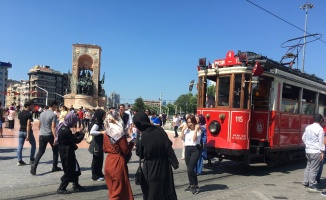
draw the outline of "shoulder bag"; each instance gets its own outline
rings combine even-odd
[[[93,138],[93,137],[90,133],[88,129],[86,128],[84,139],[86,142],[86,143],[90,144]]]
[[[141,181],[143,177],[142,177],[143,175],[141,165],[141,156],[142,158],[141,149],[140,151],[139,162],[139,166],[137,170],[134,178],[135,182],[136,185],[140,185],[141,183]],[[141,134],[139,137],[139,148],[141,148]]]

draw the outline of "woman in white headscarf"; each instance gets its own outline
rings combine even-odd
[[[108,193],[109,199],[120,200],[134,200],[129,180],[127,164],[126,157],[130,154],[134,145],[133,141],[128,144],[126,136],[123,130],[123,124],[122,120],[119,115],[119,113],[114,110],[111,110],[107,117],[108,122],[107,133],[102,136],[104,137],[103,144],[103,149],[105,153],[108,153],[107,156],[104,169],[105,179],[109,191]]]

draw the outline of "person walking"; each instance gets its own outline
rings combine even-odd
[[[94,181],[104,181],[104,175],[102,171],[103,165],[104,156],[103,149],[103,136],[106,132],[104,126],[104,120],[106,116],[106,112],[102,109],[97,109],[95,112],[90,124],[89,129],[89,133],[94,136],[90,144],[88,151],[93,155],[91,167],[92,175],[91,179]]]
[[[16,112],[14,106],[11,106],[8,112],[8,124],[9,122],[8,126],[9,130],[13,130],[14,128],[14,122],[16,114]]]
[[[64,105],[62,105],[60,109],[60,113],[59,120],[58,119],[59,123],[63,122],[65,117],[68,113],[68,110],[66,106]]]
[[[134,200],[133,195],[129,180],[128,174],[128,170],[126,157],[131,154],[131,151],[134,145],[133,141],[128,144],[126,136],[123,129],[122,119],[119,117],[119,113],[114,110],[111,110],[107,117],[108,121],[108,126],[106,134],[103,135],[104,139],[104,143],[103,146],[104,152],[108,154],[106,158],[104,170],[105,174],[105,179],[108,189],[108,195],[109,199],[114,200]]]
[[[144,159],[142,168],[143,176],[141,180],[141,187],[143,194],[143,200],[153,200],[162,199],[177,200],[177,195],[175,189],[172,167],[175,169],[179,169],[179,163],[174,151],[172,148],[172,143],[169,139],[167,134],[160,126],[152,125],[147,115],[143,112],[139,112],[134,116],[133,121],[140,132],[136,147],[136,152],[137,156],[141,155],[141,159]]]
[[[173,117],[173,123],[172,121],[174,128],[175,136],[173,137],[177,138],[179,136],[177,131],[179,126],[180,126],[180,120],[177,116],[176,113]]]
[[[83,107],[82,107],[77,111],[78,119],[79,119],[78,122],[79,126],[78,124],[78,128],[81,128],[81,126],[84,130],[84,120],[83,122],[84,118],[84,114]]]
[[[304,142],[305,146],[306,155],[307,161],[307,165],[304,174],[304,179],[302,183],[303,186],[308,187],[309,187],[309,190],[315,191],[319,191],[319,189],[317,185],[316,176],[318,172],[320,165],[324,158],[325,147],[324,140],[324,133],[323,129],[321,125],[324,121],[323,117],[321,114],[317,114],[315,115],[314,116],[314,123],[306,127],[303,135],[302,136],[302,141]]]
[[[84,137],[84,133],[80,132],[72,133],[71,128],[77,124],[78,118],[74,113],[68,113],[65,117],[63,122],[59,123],[56,128],[57,138],[58,136],[58,142],[60,157],[62,164],[64,174],[61,178],[61,183],[57,191],[58,194],[68,194],[71,192],[66,190],[67,187],[70,181],[73,183],[73,192],[76,192],[85,190],[79,183],[78,179],[81,174],[80,167],[76,158],[75,151],[77,148],[76,144],[81,142]]]
[[[56,128],[57,117],[54,113],[54,109],[55,111],[57,107],[57,102],[52,100],[49,104],[49,109],[48,109],[44,111],[40,114],[39,127],[40,132],[39,135],[39,150],[36,156],[34,164],[31,165],[31,169],[30,172],[32,175],[36,175],[36,173],[37,167],[41,158],[45,152],[47,144],[49,143],[52,149],[53,155],[53,163],[52,172],[60,171],[62,169],[56,165],[58,165],[59,150],[58,145],[55,144],[54,140],[56,136],[56,132],[55,128]]]
[[[195,169],[196,174],[198,175],[202,173],[203,164],[204,160],[207,160],[207,151],[206,147],[207,141],[206,121],[203,115],[201,114],[199,114],[196,118],[197,122],[200,126],[201,132],[201,138],[200,143],[203,149],[199,158],[196,166]]]
[[[180,128],[182,131],[183,127],[186,127],[187,126],[187,122],[186,119],[191,115],[187,114],[183,116],[181,120],[179,117],[180,123],[179,129]],[[183,160],[185,159],[185,143],[184,138],[182,139],[183,145],[181,157],[180,159]]]
[[[17,165],[20,166],[26,165],[26,164],[22,159],[22,151],[24,144],[25,140],[29,142],[31,146],[30,157],[30,161],[31,165],[33,163],[35,158],[36,144],[35,138],[33,134],[32,128],[32,124],[33,118],[31,113],[33,109],[34,105],[32,101],[28,101],[24,103],[24,109],[19,113],[18,117],[20,125],[18,140],[18,144],[17,153],[18,162]]]
[[[202,148],[201,143],[200,145],[201,137],[201,130],[199,125],[194,115],[191,115],[186,119],[187,125],[182,128],[182,131],[180,136],[185,142],[185,161],[186,163],[189,182],[189,186],[185,189],[185,191],[189,192],[191,191],[193,195],[194,194],[198,194],[199,192],[198,179],[195,170],[198,160],[201,154]]]
[[[125,112],[125,106],[124,104],[120,104],[119,107],[119,112],[121,119],[122,117],[124,127],[124,131],[126,135],[127,138],[131,137],[129,135],[129,129],[131,122],[130,116],[129,114]]]
[[[2,108],[2,104],[0,101],[0,137],[3,138],[3,123],[5,122],[4,113],[4,109]]]
[[[86,128],[90,127],[89,126],[90,121],[92,117],[89,109],[86,109],[86,112],[84,114],[84,123]]]

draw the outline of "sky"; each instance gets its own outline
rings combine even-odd
[[[105,80],[104,87],[107,94],[114,92],[120,94],[121,103],[133,103],[136,98],[140,97],[147,100],[158,100],[161,96],[167,103],[175,101],[181,94],[189,93],[189,82],[193,80],[197,81],[197,71],[198,59],[204,57],[211,62],[217,59],[224,58],[228,51],[250,51],[259,53],[278,62],[288,49],[280,45],[289,39],[304,36],[305,11],[299,8],[307,1],[299,0],[275,0],[271,1],[261,0],[249,0],[299,28],[294,27],[245,0],[120,0],[58,0],[54,1],[34,0],[0,0],[0,7],[1,13],[0,20],[0,62],[12,62],[12,67],[9,71],[8,77],[15,80],[28,79],[28,70],[36,65],[49,65],[52,69],[65,73],[72,70],[72,45],[77,43],[98,45],[102,47],[101,62],[101,77],[105,71]],[[316,5],[308,11],[307,32],[313,34],[318,33],[322,35],[322,41],[317,40],[306,45],[305,72],[316,75],[326,80],[325,65],[324,59],[326,51],[326,28],[325,24],[326,16],[326,0],[314,0],[309,2]],[[302,65],[302,52],[300,53],[298,62],[300,70]],[[312,41],[310,36],[306,41]]]

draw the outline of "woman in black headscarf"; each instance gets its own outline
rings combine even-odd
[[[179,163],[174,152],[172,148],[172,143],[169,139],[165,131],[161,127],[157,126],[151,124],[149,119],[147,115],[143,112],[138,112],[133,118],[133,122],[141,133],[137,144],[136,154],[142,158],[144,158],[143,167],[142,169],[144,177],[141,181],[141,188],[144,196],[142,197],[146,200],[176,200],[177,196],[175,190],[173,175],[173,172],[171,166],[175,169],[179,168]]]
[[[94,181],[104,181],[104,175],[102,171],[103,165],[104,156],[103,149],[103,136],[106,132],[104,126],[104,120],[106,116],[106,112],[102,109],[97,109],[94,114],[89,127],[89,131],[92,136],[93,134],[93,138],[91,142],[88,150],[93,156],[91,167],[92,175],[91,179]]]
[[[65,189],[68,186],[69,182],[73,182],[73,191],[76,192],[84,189],[78,182],[78,178],[81,174],[80,168],[75,154],[76,147],[76,143],[80,143],[83,139],[85,133],[77,132],[74,135],[70,129],[77,124],[78,119],[76,115],[72,113],[68,113],[65,117],[63,122],[59,123],[56,128],[57,137],[56,138],[56,142],[58,143],[59,147],[60,158],[62,163],[64,174],[61,178],[61,183],[56,193],[62,194],[66,194],[71,193]]]

